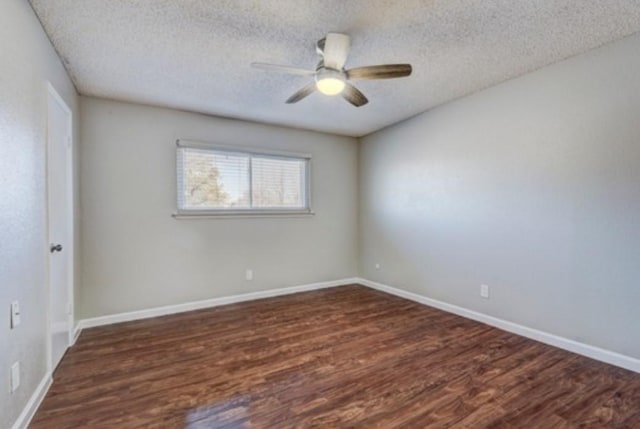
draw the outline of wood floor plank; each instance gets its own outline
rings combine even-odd
[[[68,351],[54,375],[54,383],[33,420],[32,428],[242,428],[319,427],[442,428],[557,428],[590,427],[635,428],[640,422],[640,375],[591,360],[466,319],[357,285],[351,285],[84,330],[76,345]]]

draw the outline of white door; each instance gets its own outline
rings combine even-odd
[[[48,91],[47,139],[48,214],[49,258],[49,286],[50,358],[51,370],[55,369],[71,342],[73,321],[72,309],[73,241],[73,209],[72,166],[72,140],[71,111],[55,90],[49,84]]]

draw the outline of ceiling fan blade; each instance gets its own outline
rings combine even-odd
[[[301,68],[279,65],[264,63],[255,63],[251,63],[252,67],[264,70],[284,73],[297,75],[301,75],[308,76],[313,75],[317,72],[314,70],[309,70]]]
[[[368,99],[364,95],[363,93],[353,86],[347,83],[344,89],[341,94],[342,94],[343,98],[356,107],[360,107],[368,103]]]
[[[316,86],[315,82],[312,82],[299,90],[286,100],[286,103],[289,104],[295,103],[301,100],[309,95],[315,91],[316,87]]]
[[[351,69],[346,72],[348,80],[363,80],[384,79],[397,78],[409,76],[412,72],[412,66],[409,64],[388,64],[386,65],[381,65],[361,67]]]
[[[347,35],[339,33],[328,33],[324,41],[323,58],[324,66],[336,70],[342,70],[346,61],[350,48],[350,37]]]

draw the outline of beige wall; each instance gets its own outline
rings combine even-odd
[[[81,133],[83,145],[81,165],[83,219],[83,268],[82,317],[91,317],[256,291],[352,277],[357,274],[356,205],[357,143],[355,139],[207,116],[166,109],[81,97],[82,129]],[[312,154],[311,176],[313,217],[176,220],[170,216],[176,209],[175,141],[181,138]],[[245,281],[246,268],[254,269],[254,281]]]
[[[362,139],[360,159],[360,272],[366,278],[599,347],[640,358],[640,286],[640,34],[424,113],[422,115]],[[491,298],[483,301],[478,294],[482,283],[491,286]]]
[[[46,173],[46,117],[47,95],[46,82],[50,81],[72,109],[77,124],[77,96],[74,88],[27,1],[17,0],[2,0],[0,4],[0,165],[0,305],[1,312],[0,335],[0,427],[6,428],[12,425],[47,371],[47,319],[48,293],[46,271]],[[9,329],[8,317],[10,304],[14,299],[21,303],[22,324],[14,330]],[[10,394],[9,373],[11,363],[21,361],[21,385],[16,392]]]

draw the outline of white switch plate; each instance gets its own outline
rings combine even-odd
[[[246,280],[249,281],[253,280],[253,270],[251,269],[247,269],[246,272]]]
[[[19,302],[14,300],[11,304],[11,318],[10,316],[11,324],[11,329],[15,328],[20,325],[21,320],[20,317],[20,313]]]
[[[375,269],[378,270],[380,269],[380,264],[378,263],[375,264]]]
[[[485,284],[482,284],[480,287],[480,296],[483,298],[488,299],[489,297],[490,289],[489,291],[489,286]]]
[[[20,384],[20,363],[19,361],[14,363],[11,367],[11,392],[13,392],[17,390]]]

